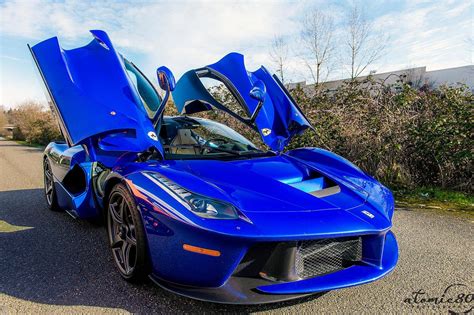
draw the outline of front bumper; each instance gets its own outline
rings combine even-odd
[[[277,284],[260,286],[256,288],[259,292],[270,294],[305,294],[343,288],[363,284],[374,281],[384,276],[393,270],[398,260],[398,246],[393,232],[388,232],[385,236],[385,240],[383,245],[382,255],[379,264],[375,261],[371,262],[363,260],[361,264],[353,265],[345,269],[335,272],[304,280]]]
[[[257,304],[278,302],[297,298],[321,292],[359,285],[374,281],[393,271],[398,259],[398,246],[394,234],[390,231],[384,234],[364,236],[362,260],[358,263],[338,271],[302,280],[284,282],[280,281],[273,281],[256,276],[252,277],[244,276],[235,271],[222,286],[213,288],[181,285],[165,281],[156,276],[152,276],[153,281],[165,289],[181,295],[196,299],[218,303],[235,304]]]

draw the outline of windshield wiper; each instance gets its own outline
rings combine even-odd
[[[272,151],[264,151],[257,149],[252,149],[254,150],[250,150],[241,152],[241,155],[248,156],[263,156],[272,155],[276,155],[276,153]]]
[[[175,147],[173,148],[186,147],[201,148],[205,148],[216,151],[223,152],[239,156],[241,155],[241,152],[232,150],[215,147],[209,146],[210,145],[196,144],[181,144],[177,145],[166,145],[165,148],[168,147],[168,148]]]
[[[276,155],[276,153],[272,151],[263,151],[259,149],[253,148],[255,149],[251,149],[244,151],[238,151],[227,149],[217,147],[213,147],[208,145],[202,145],[202,147],[208,148],[212,150],[224,152],[237,155],[238,156],[261,156]]]
[[[241,151],[237,151],[228,149],[221,148],[203,144],[201,147],[216,151],[223,152],[236,155],[238,156],[242,155],[242,153]]]

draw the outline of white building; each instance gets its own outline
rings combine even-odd
[[[474,92],[474,65],[470,65],[466,66],[431,71],[427,71],[425,75],[436,87],[442,84],[454,85],[459,84],[465,84]]]
[[[421,87],[425,85],[435,88],[441,85],[447,85],[454,86],[462,84],[467,85],[474,93],[474,65],[464,66],[430,71],[426,71],[426,67],[418,67],[383,73],[374,73],[370,75],[375,81],[382,82],[388,85],[393,85],[402,82],[407,83],[415,87]],[[321,83],[324,90],[332,91],[337,89],[341,84],[350,79],[344,79],[340,80],[328,81]],[[291,83],[287,86],[291,89],[299,85],[310,94],[314,89],[314,84],[306,84],[306,82],[299,82],[297,83]],[[368,76],[361,76],[356,79],[361,81],[365,80]]]

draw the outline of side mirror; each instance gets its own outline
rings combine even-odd
[[[159,109],[155,114],[152,120],[154,126],[156,129],[158,125],[165,106],[169,98],[171,92],[175,89],[176,83],[174,76],[170,69],[164,66],[160,66],[162,67],[157,68],[157,77],[160,88],[166,92],[162,99]]]
[[[259,80],[257,81],[256,81],[249,93],[249,96],[254,99],[258,101],[258,103],[255,109],[250,118],[250,122],[253,123],[255,120],[264,103],[266,94],[266,88],[264,83],[260,80]]]
[[[157,69],[157,76],[159,85],[162,90],[169,92],[173,91],[175,87],[176,83],[174,76],[169,68],[165,67],[166,66],[162,66]]]

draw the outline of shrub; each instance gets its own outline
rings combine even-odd
[[[7,134],[6,130],[3,128],[8,124],[8,120],[6,115],[5,110],[1,105],[0,108],[0,136],[6,136]]]
[[[433,186],[463,190],[472,192],[473,138],[473,94],[465,86],[451,87],[443,86],[436,90],[415,89],[407,85],[402,85],[397,89],[374,82],[369,79],[363,82],[347,82],[336,91],[317,93],[313,97],[309,97],[298,87],[292,92],[314,126],[315,130],[293,140],[289,147],[314,146],[323,147],[342,155],[382,181],[394,187]]]
[[[13,134],[14,140],[23,140],[30,143],[45,145],[53,140],[62,139],[62,136],[59,130],[57,122],[51,111],[45,108],[41,103],[33,102],[25,102],[8,112],[9,120],[17,127]]]

